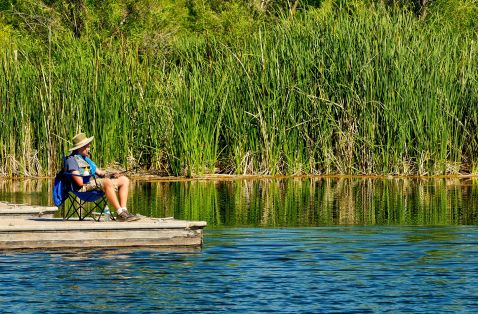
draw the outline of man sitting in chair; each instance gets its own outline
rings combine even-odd
[[[130,214],[126,207],[129,188],[129,180],[126,176],[122,176],[116,173],[107,175],[105,171],[97,168],[93,161],[88,158],[90,150],[90,144],[94,137],[88,137],[83,133],[78,133],[73,139],[73,146],[70,150],[71,154],[66,158],[66,171],[80,176],[72,176],[73,183],[76,190],[83,192],[90,191],[94,189],[100,189],[104,191],[107,199],[116,210],[117,214],[117,220],[122,221],[134,221],[140,219],[140,217]],[[115,192],[118,192],[119,200],[115,193]]]

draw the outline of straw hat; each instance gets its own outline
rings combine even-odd
[[[72,138],[73,146],[74,147],[70,148],[70,151],[73,151],[82,147],[88,144],[93,141],[94,137],[94,136],[88,138],[84,133],[80,133],[76,135]]]

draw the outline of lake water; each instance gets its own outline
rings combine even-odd
[[[403,180],[349,179],[258,180],[185,182],[134,182],[129,207],[135,212],[152,216],[207,220],[203,250],[188,252],[163,252],[145,249],[125,250],[89,250],[54,252],[0,252],[0,312],[10,313],[53,312],[128,312],[132,313],[213,311],[218,312],[291,312],[301,313],[332,312],[348,313],[397,312],[453,312],[474,313],[478,308],[478,181],[468,179]],[[45,180],[35,181],[0,181],[0,201],[49,205],[50,182]]]

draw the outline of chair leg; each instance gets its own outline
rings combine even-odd
[[[79,220],[83,220],[81,216],[82,202],[77,197],[70,194],[67,200],[69,203],[67,206],[66,202],[67,204],[66,200],[64,204],[64,209],[62,212],[62,216],[63,220],[68,220],[76,214],[79,218]]]
[[[85,219],[87,215],[87,211],[84,207],[86,203],[85,201],[80,200],[80,206],[78,210],[79,210],[79,220],[81,221]]]
[[[76,200],[72,198],[70,198],[69,197],[70,203],[64,217],[64,220],[67,220],[71,218],[77,211],[76,212],[75,204]]]
[[[90,212],[90,216],[96,208],[100,214],[96,219],[93,215],[92,217],[94,220],[99,221],[103,215],[104,207],[105,207],[107,202],[105,197],[102,198],[94,202],[93,201],[94,205]]]
[[[101,199],[91,202],[92,203],[91,208],[87,209],[85,206],[87,202],[83,202],[81,208],[83,210],[80,221],[81,220],[85,220],[84,219],[89,216],[91,217],[96,221],[100,221],[101,217],[102,217],[104,208],[106,204],[106,198],[101,198]],[[99,216],[92,215],[95,211],[100,212]]]
[[[98,202],[97,206],[100,213],[100,215],[98,217],[97,221],[100,221],[102,216],[103,216],[104,210],[105,206],[106,208],[107,202],[106,197],[102,197]]]
[[[80,221],[85,220],[88,216],[92,217],[96,221],[100,221],[103,214],[103,210],[107,203],[106,197],[104,196],[99,199],[95,201],[88,202],[83,200],[79,198],[75,195],[71,193],[66,200],[62,205],[61,213],[63,220],[68,220],[76,214]],[[95,210],[99,212],[99,215],[95,216],[94,214]],[[93,203],[88,207],[88,203]],[[115,221],[114,217],[111,218]]]

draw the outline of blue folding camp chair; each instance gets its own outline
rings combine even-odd
[[[89,179],[96,181],[95,177],[90,175],[83,176],[66,172],[64,168],[56,175],[53,190],[53,197],[55,205],[59,208],[62,218],[67,220],[73,217],[83,220],[89,216],[98,222],[101,218],[107,202],[104,192],[99,189],[92,190],[87,192],[80,192],[75,190],[72,178],[74,176],[79,176],[83,178],[85,182]],[[64,156],[63,160],[65,165],[66,160]]]

